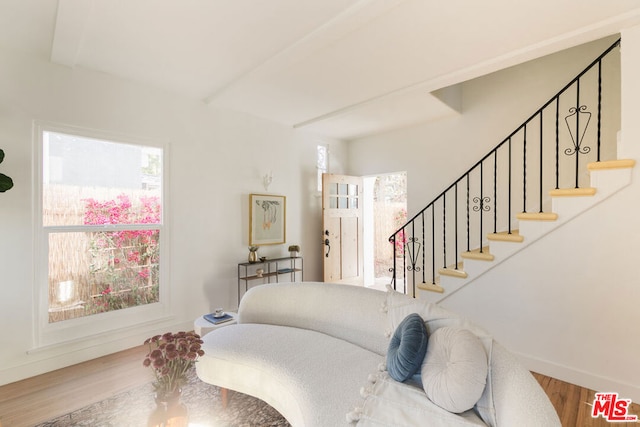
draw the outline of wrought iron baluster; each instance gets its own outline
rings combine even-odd
[[[579,188],[579,156],[578,154],[580,145],[579,136],[580,132],[579,131],[579,122],[580,114],[579,116],[580,104],[580,79],[578,79],[576,85],[577,83],[576,96],[576,112],[575,116],[576,120],[576,137],[574,143],[576,147],[576,157],[575,166],[576,164],[575,188]]]
[[[419,239],[415,237],[415,221],[411,223],[411,236],[407,240],[406,246],[410,264],[406,269],[412,273],[412,291],[414,296],[416,291],[415,286],[416,281],[415,279],[416,275],[415,273],[421,270],[420,266],[417,266],[418,257],[420,252],[421,246]]]
[[[403,265],[403,293],[407,294],[406,293],[407,277],[406,273],[407,269],[406,260],[406,245],[405,247],[406,242],[404,242],[403,245],[403,259],[402,257]],[[403,241],[407,240],[406,239],[406,234],[405,227],[403,227]]]
[[[454,263],[457,267],[458,263],[458,181],[457,183],[456,181],[454,190],[455,194],[455,214],[454,212],[455,218],[454,224],[455,226],[455,249],[454,253],[455,261]]]
[[[389,240],[393,247],[393,258],[392,263],[393,267],[388,270],[392,273],[392,280],[391,284],[394,290],[396,290],[397,269],[396,258],[397,260],[396,247],[396,241],[397,231],[396,233],[392,235],[389,239]]]
[[[418,238],[412,236],[407,239],[406,247],[410,265],[407,267],[407,271],[411,271],[414,272],[422,270],[419,265],[417,265],[421,247],[421,244]]]
[[[525,213],[527,212],[526,207],[526,184],[527,172],[526,163],[527,133],[527,127],[525,122],[524,128],[523,151],[523,212]]]
[[[511,218],[512,210],[511,212],[512,200],[512,141],[510,136],[508,139],[508,234],[512,234],[511,223]]]
[[[425,252],[423,249],[422,254],[422,283],[426,283],[425,278],[425,272],[426,268],[425,259]],[[425,242],[425,227],[424,214],[424,210],[421,214],[421,220],[422,228],[421,226],[422,232],[421,230],[422,236],[422,242]]]
[[[443,195],[443,207],[442,211],[443,219],[443,265],[447,265],[447,261],[446,240],[446,191]]]
[[[481,254],[483,251],[482,245],[483,235],[483,206],[485,199],[483,195],[483,179],[484,175],[483,168],[483,161],[480,164],[480,199],[479,222],[479,248]]]
[[[432,283],[434,284],[436,283],[435,278],[436,269],[435,258],[435,213],[434,208],[435,204],[431,203],[432,223],[432,235],[431,233],[432,239]]]
[[[590,123],[591,116],[591,112],[587,111],[587,105],[579,105],[580,87],[580,81],[578,78],[577,83],[577,106],[569,109],[570,114],[565,117],[565,122],[569,130],[570,136],[572,140],[573,146],[564,150],[565,155],[570,156],[575,155],[575,188],[579,188],[579,154],[587,154],[591,151],[591,147],[583,145],[585,135]],[[583,129],[579,128],[581,123],[580,118],[581,114],[585,116],[586,121],[583,126]],[[572,127],[570,123],[571,118],[575,116],[575,134],[572,130]]]
[[[469,212],[470,206],[470,190],[469,177],[469,173],[467,173],[466,178],[466,216],[467,214],[466,221],[466,226],[467,252],[470,251],[470,210]],[[457,269],[457,264],[456,267]]]
[[[601,146],[601,115],[602,93],[602,60],[598,60],[598,104],[597,109],[598,107],[597,126],[597,162],[600,162]]]
[[[543,211],[543,110],[540,110],[540,127],[539,131],[540,133],[539,137],[540,141],[540,145],[539,150],[540,150],[539,157],[540,165],[539,188],[539,212],[542,213]]]
[[[494,169],[493,173],[494,179],[494,224],[493,234],[497,233],[497,211],[498,213],[497,204],[497,153],[498,149],[494,150]]]
[[[411,257],[412,267],[412,295],[415,295],[415,281],[416,283],[415,276],[416,268],[415,264],[417,261],[417,253],[419,252],[420,248],[420,244],[415,237],[415,222],[412,222],[411,229],[411,239],[412,239],[414,246],[414,250],[415,248],[416,242],[418,246],[417,250],[414,251],[415,255]]]
[[[556,98],[555,133],[555,188],[559,190],[559,101],[559,95]]]
[[[491,207],[488,203],[491,201],[490,197],[485,197],[483,193],[483,164],[481,161],[480,166],[480,197],[474,197],[473,202],[477,204],[473,208],[474,212],[479,212],[479,224],[480,236],[479,249],[480,253],[483,253],[483,212],[490,211]]]

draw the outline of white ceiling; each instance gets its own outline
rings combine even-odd
[[[640,21],[640,2],[636,0],[537,0],[533,1],[499,0],[201,0],[0,0],[0,46],[69,66],[90,69],[149,84],[219,107],[242,111],[292,126],[339,138],[351,139],[455,113],[455,89],[435,97],[431,92],[512,65],[611,34]],[[441,99],[454,99],[452,104]]]

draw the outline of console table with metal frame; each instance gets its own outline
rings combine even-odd
[[[289,279],[285,281],[295,282],[296,280],[304,281],[303,270],[303,257],[298,256],[294,257],[287,257],[268,259],[263,261],[238,263],[238,304],[240,303],[241,295],[242,282],[244,282],[244,293],[248,290],[250,282],[260,281],[259,284],[272,283],[277,283],[285,279]],[[258,272],[262,269],[262,273]]]

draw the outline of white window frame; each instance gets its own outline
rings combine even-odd
[[[316,159],[317,181],[317,192],[322,194],[322,173],[329,173],[329,144],[323,143],[316,143]],[[320,164],[320,157],[318,153],[321,147],[325,148],[324,149],[325,159],[324,169]]]
[[[31,353],[59,346],[93,341],[97,338],[104,340],[111,334],[121,338],[126,333],[171,318],[170,306],[171,296],[168,284],[169,273],[168,269],[169,263],[168,239],[169,235],[168,218],[168,196],[169,144],[165,142],[161,144],[154,142],[108,132],[35,121],[33,126],[34,178],[33,204],[34,208],[33,223],[35,241],[34,246],[34,265],[33,346]],[[90,231],[94,228],[103,231],[109,226],[43,226],[43,219],[43,138],[44,132],[55,132],[125,144],[158,148],[163,150],[161,224],[150,224],[147,228],[160,229],[159,302],[72,319],[49,324],[48,253],[48,237],[50,233],[61,230]],[[134,225],[130,228],[140,229],[145,227]]]

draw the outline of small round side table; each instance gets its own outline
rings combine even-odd
[[[201,338],[213,330],[226,326],[231,325],[237,323],[237,313],[233,312],[225,312],[233,317],[233,319],[219,324],[215,324],[210,322],[201,316],[194,321],[194,330]]]
[[[215,324],[210,322],[203,317],[205,316],[201,316],[194,321],[194,330],[200,337],[204,337],[208,333],[214,330],[219,328],[237,323],[237,313],[233,312],[225,312],[233,317],[233,319],[219,324]],[[225,388],[221,388],[221,396],[222,404],[223,408],[226,408],[228,403],[228,390]]]

